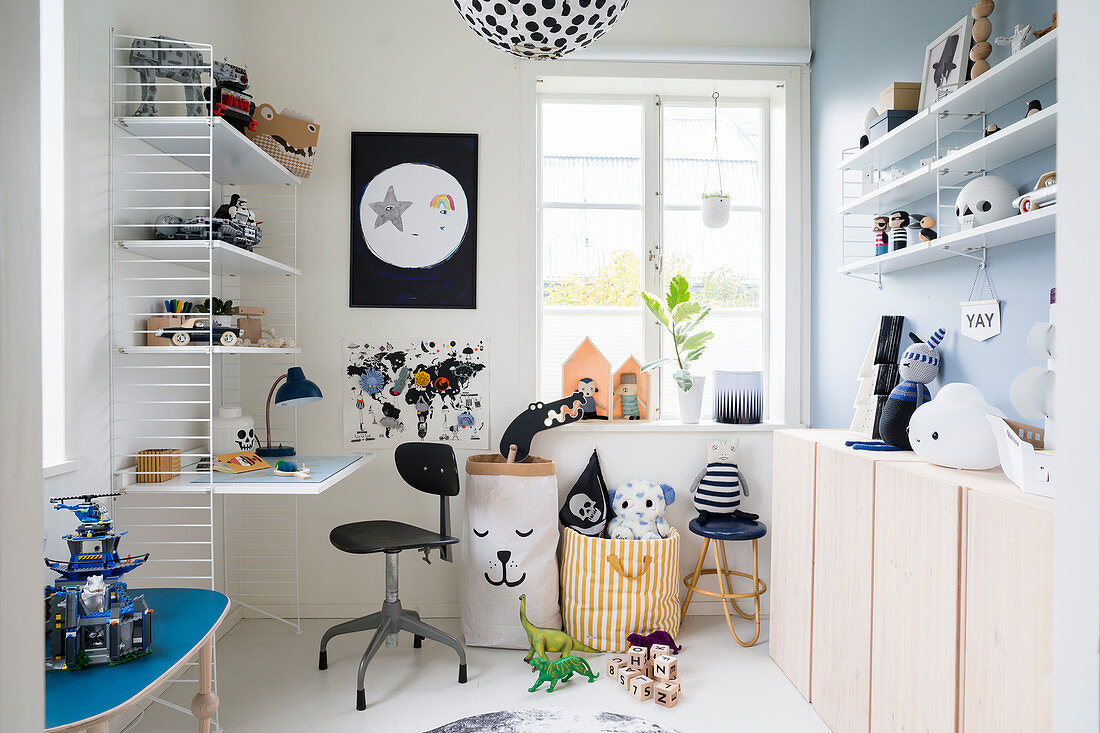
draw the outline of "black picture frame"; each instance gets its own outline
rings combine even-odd
[[[478,135],[474,133],[413,133],[352,131],[351,144],[351,195],[349,308],[410,308],[475,309],[477,302],[477,233]],[[375,178],[402,164],[415,164],[440,169],[456,180],[465,196],[468,213],[465,230],[456,249],[443,260],[423,266],[402,266],[384,259],[371,249],[364,233],[383,228],[390,236],[396,236],[389,226],[409,236],[409,247],[415,246],[417,231],[405,232],[401,216],[395,222],[391,216],[368,212],[367,216],[377,217],[364,228],[362,210],[368,187]],[[429,206],[429,200],[401,201],[402,212],[408,208]],[[402,193],[397,191],[394,198],[401,199]],[[380,197],[376,185],[374,197]]]

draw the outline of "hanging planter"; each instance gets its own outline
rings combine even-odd
[[[721,169],[721,160],[719,152],[718,141],[717,117],[719,93],[714,91],[714,130],[712,150],[714,157],[714,164],[718,172],[718,190],[707,190],[706,186],[709,178],[709,164],[704,183],[704,192],[702,196],[702,220],[704,225],[709,228],[716,229],[722,228],[728,223],[730,214],[730,197],[722,190]]]
[[[722,192],[703,194],[702,205],[702,217],[704,225],[709,228],[716,229],[722,228],[728,223],[730,214],[730,198]]]

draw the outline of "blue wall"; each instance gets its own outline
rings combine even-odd
[[[958,258],[884,275],[881,292],[873,284],[840,275],[835,271],[841,264],[841,177],[835,166],[843,148],[857,146],[867,108],[878,105],[879,91],[894,81],[918,81],[925,46],[971,10],[971,1],[935,0],[915,3],[904,0],[811,0],[813,58],[811,63],[812,277],[811,326],[811,424],[815,427],[847,427],[850,422],[859,368],[880,314],[906,315],[906,329],[924,337],[941,325],[949,331],[942,350],[944,362],[940,383],[966,381],[978,385],[990,402],[1018,418],[1008,399],[1008,387],[1016,375],[1034,363],[1026,352],[1024,339],[1033,322],[1047,319],[1049,291],[1054,284],[1054,237],[1046,236],[989,250],[989,268],[1002,303],[1002,334],[982,343],[959,336],[960,302],[967,299],[977,265],[972,260]],[[1051,0],[998,0],[992,17],[993,36],[1006,35],[1017,22],[1046,27],[1056,4]],[[1029,191],[1040,174],[1056,167],[1053,147],[992,172]],[[1005,125],[1022,117],[1028,99],[1039,98],[1045,106],[1055,102],[1054,83],[1033,91],[1021,90],[1022,98],[991,114],[990,120]],[[907,210],[929,213],[935,209],[934,198],[912,204]],[[995,45],[990,60],[994,65],[1008,57],[1008,47]]]

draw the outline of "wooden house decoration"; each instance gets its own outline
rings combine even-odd
[[[570,396],[577,388],[582,379],[591,379],[595,384],[597,390],[594,396],[597,401],[596,414],[600,419],[608,419],[609,411],[613,398],[612,390],[611,367],[610,363],[587,336],[562,365],[562,397]]]
[[[633,374],[637,387],[636,391],[638,416],[639,421],[649,420],[651,415],[652,403],[650,395],[650,372],[642,372],[641,363],[633,356],[629,356],[613,374],[612,416],[613,420],[628,419],[632,410],[628,407],[628,418],[623,416],[621,396],[619,393],[623,375]],[[626,380],[630,382],[630,376]]]

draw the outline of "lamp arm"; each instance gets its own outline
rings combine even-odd
[[[265,414],[267,437],[267,443],[266,447],[270,449],[272,438],[270,416],[270,412],[271,402],[277,387],[283,380],[287,379],[287,375],[285,372],[275,380],[269,391],[266,403],[266,410]]]

